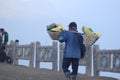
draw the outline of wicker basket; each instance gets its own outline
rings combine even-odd
[[[88,46],[92,46],[99,38],[100,37],[94,36],[96,35],[90,36],[84,35],[84,44]]]
[[[60,32],[54,32],[48,31],[48,33],[52,40],[57,40],[60,34]]]

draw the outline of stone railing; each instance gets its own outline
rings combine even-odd
[[[25,60],[29,60],[29,66],[32,67],[40,68],[40,62],[52,62],[52,70],[58,71],[56,70],[59,70],[57,69],[62,70],[61,64],[62,64],[63,53],[64,49],[64,44],[58,44],[58,42],[52,42],[54,43],[50,46],[43,46],[39,43],[41,42],[34,42],[36,43],[32,43],[28,45],[8,45],[6,49],[6,51],[7,55],[11,57],[13,61],[13,64],[18,64],[18,60],[21,59]],[[86,68],[86,75],[91,76],[92,68],[92,62],[93,64],[94,74],[95,76],[99,76],[99,71],[105,71],[116,72],[120,73],[120,50],[100,50],[98,45],[93,45],[95,46],[86,46],[87,49],[86,54],[84,58],[80,60],[80,64],[78,65],[82,66],[85,66]],[[92,56],[93,53],[93,58]],[[92,61],[93,59],[93,63]]]
[[[12,58],[13,62],[13,64],[18,64],[18,60],[20,59],[25,60],[29,60],[29,66],[32,67],[33,67],[34,63],[33,64],[34,56],[34,45],[35,47],[34,43],[29,44],[31,45],[8,45],[6,50],[6,54],[10,57]]]
[[[93,64],[94,68],[94,75],[99,76],[99,71],[103,71],[112,72],[120,73],[120,49],[118,50],[100,50],[98,45],[94,45],[93,50],[93,62],[94,66]]]
[[[34,42],[36,43],[32,43],[28,45],[18,45],[12,44],[14,45],[8,45],[6,49],[6,54],[10,57],[12,58],[13,62],[13,64],[18,64],[18,60],[20,59],[25,60],[29,60],[29,65],[30,67],[34,67],[35,64],[35,67],[40,67],[40,62],[52,62],[53,64],[53,68],[51,69],[56,70],[57,70],[57,43],[55,42],[54,41],[52,46],[41,46],[39,42]]]
[[[40,62],[52,62],[53,66],[52,64],[52,69],[56,71],[57,71],[58,66],[56,65],[58,64],[57,61],[57,57],[58,53],[57,55],[58,47],[58,46],[57,42],[53,42],[53,45],[51,46],[41,46],[39,42],[37,42],[36,45],[36,67],[39,68],[40,68]]]

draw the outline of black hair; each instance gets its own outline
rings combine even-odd
[[[69,27],[73,27],[71,26],[77,27],[77,24],[75,22],[71,22],[69,25]]]
[[[2,28],[0,28],[1,32],[3,32],[5,30]]]

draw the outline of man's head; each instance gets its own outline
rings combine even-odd
[[[68,27],[69,27],[69,30],[76,31],[77,31],[77,24],[75,22],[71,22]]]
[[[4,29],[2,28],[0,28],[0,32],[4,32]]]

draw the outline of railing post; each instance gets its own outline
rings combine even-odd
[[[99,71],[97,70],[98,66],[98,56],[97,52],[99,49],[99,45],[94,45],[93,48],[93,69],[94,73],[93,71],[94,75],[93,73],[94,76],[99,76]]]
[[[64,48],[65,44],[61,43],[60,42],[59,48],[60,46],[59,50],[60,48],[59,52],[60,50],[60,65],[59,66],[61,72],[62,70],[62,63],[64,51]]]
[[[39,57],[40,59],[39,55],[40,56],[39,52],[40,46],[41,48],[41,43],[40,42],[36,42],[36,68],[40,68],[40,62],[39,59],[40,61]]]
[[[92,67],[91,69],[92,65],[92,47],[90,46],[86,46],[86,54],[87,54],[86,58],[87,56],[86,60],[87,58],[86,63],[86,74],[87,76],[91,76],[91,71]]]
[[[57,57],[58,53],[57,55],[58,47],[58,43],[57,42],[53,42],[53,55],[52,53],[53,57],[53,70],[56,71],[57,71],[57,65],[58,65],[57,61]]]
[[[30,67],[34,67],[34,55],[35,43],[32,42],[30,46],[30,51],[31,49],[30,54],[30,64],[29,62]]]
[[[13,59],[13,63],[17,65],[18,65],[18,56],[16,55],[19,55],[15,53],[17,53],[17,45],[14,45],[12,48]]]

